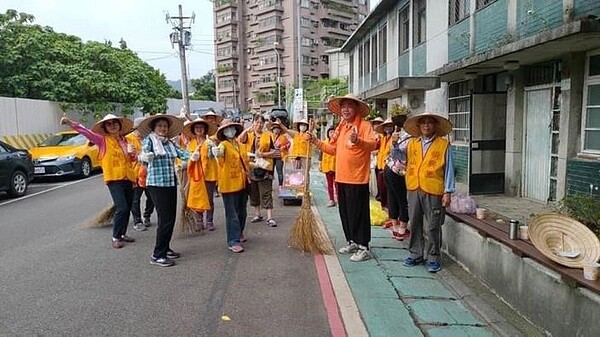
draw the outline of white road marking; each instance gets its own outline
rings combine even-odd
[[[25,196],[18,198],[16,198],[0,203],[0,206],[2,206],[23,200],[39,195],[58,189],[72,185],[87,181],[94,178],[101,177],[101,175],[96,175],[98,176],[94,176],[83,179],[70,182],[56,186],[46,190],[31,194],[26,194]]]

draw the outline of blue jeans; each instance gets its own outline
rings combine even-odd
[[[248,195],[245,189],[241,191],[230,193],[222,193],[223,202],[225,211],[227,238],[228,246],[232,246],[240,243],[240,239],[245,227],[247,212],[247,207]]]
[[[131,181],[125,180],[121,180],[117,181],[111,181],[106,184],[113,200],[113,203],[116,209],[113,221],[113,238],[120,239],[126,232],[129,220],[129,214],[132,206],[133,198],[133,185]]]

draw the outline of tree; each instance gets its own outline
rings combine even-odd
[[[316,80],[305,80],[304,89],[304,98],[307,102],[309,109],[322,108],[324,102],[326,102],[329,96],[342,96],[347,94],[348,90],[347,80],[343,79],[318,79]]]
[[[84,43],[78,37],[56,32],[50,27],[44,27],[33,24],[34,16],[9,9],[5,14],[0,14],[0,96],[18,97],[48,100],[60,102],[63,109],[76,109],[86,113],[93,113],[97,118],[102,112],[112,111],[119,105],[124,114],[132,113],[135,107],[150,113],[164,112],[166,108],[166,97],[170,89],[163,74],[143,61],[133,52],[126,48],[125,40],[120,42],[120,48],[113,48],[111,41],[99,42],[91,41]]]
[[[215,71],[211,70],[199,79],[192,79],[191,84],[195,89],[194,93],[190,97],[191,99],[196,100],[201,100],[216,101],[216,88],[214,72]]]

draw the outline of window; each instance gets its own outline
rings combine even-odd
[[[415,46],[425,42],[426,38],[426,0],[415,0],[413,5],[414,9],[413,16],[414,23],[413,24],[413,43]]]
[[[371,38],[371,44],[372,52],[371,50],[372,58],[371,71],[375,71],[377,69],[378,61],[378,39],[377,34],[374,34]]]
[[[309,38],[302,37],[301,41],[301,45],[306,47],[310,47],[313,46],[313,40]]]
[[[584,111],[585,119],[584,121],[583,150],[590,152],[600,153],[600,53],[589,56],[586,69],[587,77],[584,90]]]
[[[311,65],[311,57],[309,56],[303,55],[302,58],[302,65]]]
[[[476,0],[476,10],[478,10],[496,1],[497,0]]]
[[[370,70],[370,40],[367,40],[364,44],[364,49],[363,47],[364,53],[364,74],[369,74]]]
[[[312,24],[310,19],[305,17],[301,17],[301,26],[304,27],[310,27],[311,25]]]
[[[409,7],[407,6],[399,11],[399,22],[398,27],[399,31],[398,38],[399,38],[398,45],[399,50],[398,51],[399,56],[406,51],[409,47],[409,36],[410,38],[409,31],[410,26],[409,15]]]
[[[379,33],[379,66],[383,65],[387,63],[387,24],[380,28]]]
[[[449,84],[449,110],[449,120],[453,123],[453,128],[450,134],[451,140],[456,143],[468,143],[470,140],[470,112],[471,106],[470,97],[469,81],[460,82]]]
[[[364,51],[362,43],[358,48],[358,74],[359,78],[363,76],[364,74],[363,64],[364,60]]]
[[[469,4],[468,0],[449,0],[449,24],[452,25],[462,20],[468,16],[468,4]]]

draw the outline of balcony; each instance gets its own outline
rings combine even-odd
[[[222,55],[217,54],[216,56],[216,60],[219,61],[223,61],[231,59],[236,59],[238,58],[238,54],[237,52],[233,52],[233,53],[222,54]]]
[[[221,93],[230,93],[234,92],[235,89],[234,86],[229,86],[227,87],[219,87],[218,89],[220,94]]]
[[[262,26],[259,25],[258,29],[257,27],[257,33],[263,33],[275,30],[278,30],[283,31],[284,29],[283,25],[281,23],[277,23],[277,24]]]
[[[238,41],[238,39],[237,34],[232,32],[228,32],[228,34],[224,34],[220,36],[217,36],[216,40],[215,38],[215,44],[219,45],[222,44],[230,42],[230,43],[234,43]]]
[[[269,89],[276,88],[276,80],[271,81],[273,82],[261,82],[260,80],[256,86],[259,89]]]
[[[214,10],[216,11],[227,8],[237,8],[237,0],[214,0]]]
[[[237,75],[238,73],[237,66],[225,65],[218,65],[215,70],[216,74],[217,77],[221,77]]]

